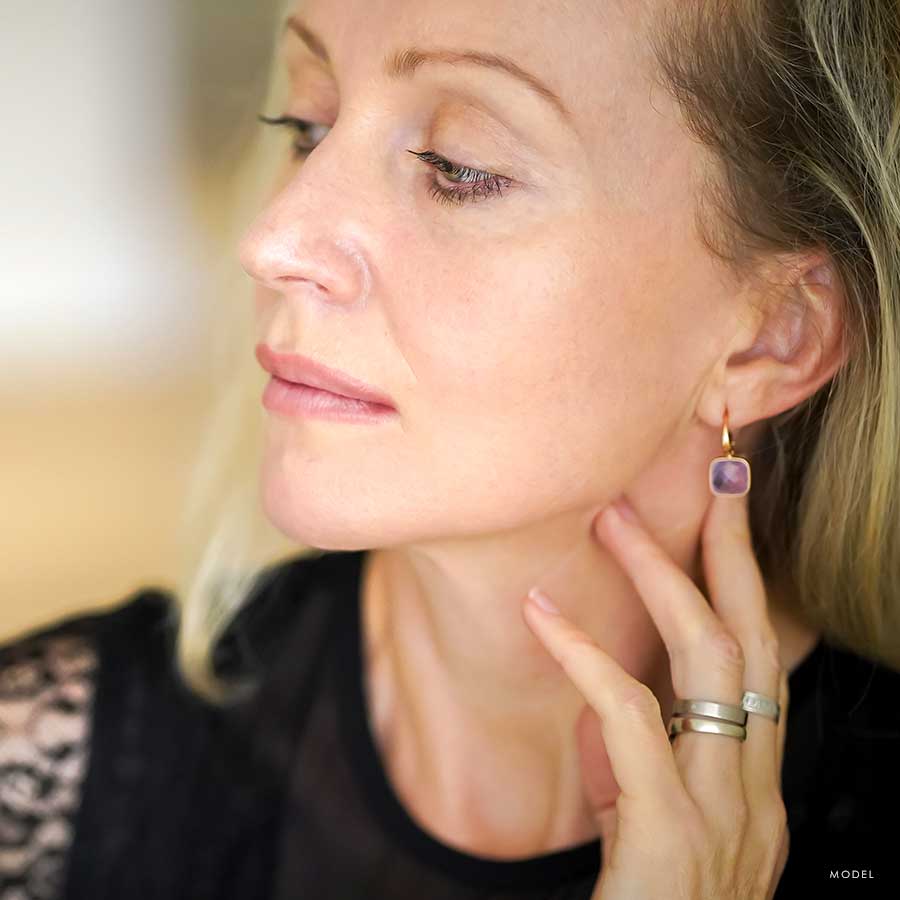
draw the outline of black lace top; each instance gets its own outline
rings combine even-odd
[[[257,673],[259,690],[223,711],[199,701],[180,681],[173,662],[174,616],[170,594],[151,587],[138,590],[113,609],[75,617],[0,646],[0,900],[46,900],[63,897],[96,900],[347,900],[358,897],[391,900],[539,900],[590,897],[601,863],[599,839],[530,858],[500,859],[472,854],[440,840],[407,813],[385,774],[370,727],[364,687],[359,598],[362,552],[331,551],[315,557],[298,557],[270,567],[257,593],[216,647],[216,668],[228,677]],[[823,896],[830,887],[843,897],[900,896],[900,867],[895,846],[900,782],[900,674],[821,640],[790,676],[791,697],[783,774],[792,850],[775,899]]]

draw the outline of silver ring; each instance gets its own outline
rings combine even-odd
[[[672,707],[673,715],[699,715],[730,722],[739,725],[745,725],[747,718],[747,713],[744,706],[714,701],[690,699],[676,699]]]
[[[780,704],[775,700],[765,695],[751,691],[744,691],[741,707],[749,713],[756,713],[772,720],[777,724],[780,717]]]
[[[727,721],[689,717],[677,716],[671,718],[669,724],[669,738],[670,742],[679,734],[685,732],[694,732],[714,734],[718,734],[736,738],[743,742],[746,738],[746,727]]]

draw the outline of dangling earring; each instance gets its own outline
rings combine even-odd
[[[735,454],[728,428],[728,415],[727,405],[724,412],[722,436],[723,455],[711,460],[709,468],[709,488],[714,495],[729,496],[743,496],[749,492],[751,481],[751,471],[749,461],[744,457]]]

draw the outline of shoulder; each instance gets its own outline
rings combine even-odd
[[[66,742],[77,734],[80,742],[86,746],[98,689],[109,680],[108,669],[119,660],[128,659],[134,664],[158,647],[160,657],[164,654],[173,619],[173,597],[167,590],[154,586],[140,587],[109,607],[70,615],[57,621],[27,630],[0,643],[0,761],[9,764],[11,756],[27,755],[35,760],[45,753],[48,766],[52,758],[59,761],[59,768],[66,768]]]
[[[9,739],[9,717],[30,718],[42,708],[48,697],[71,693],[80,696],[93,689],[107,646],[112,643],[130,648],[131,653],[139,643],[159,641],[172,617],[172,595],[159,587],[144,587],[136,590],[111,607],[70,615],[57,621],[27,630],[0,643],[0,703],[8,719],[0,722],[0,739]],[[58,711],[64,707],[57,702],[54,708]],[[24,713],[27,705],[29,716]]]
[[[152,588],[135,591],[111,609],[79,614],[16,635],[0,644],[0,778],[3,816],[0,833],[0,886],[5,891],[38,898],[56,896],[63,877],[63,869],[73,837],[91,750],[103,636],[115,631],[124,636],[162,621],[169,607],[165,592]]]
[[[157,586],[142,586],[121,598],[111,606],[75,614],[21,633],[0,644],[0,678],[4,699],[41,689],[61,688],[80,679],[90,679],[91,683],[106,679],[107,670],[133,669],[152,658],[160,665],[168,652],[176,626],[177,612],[172,592]]]
[[[6,749],[11,738],[25,727],[34,728],[52,714],[73,713],[87,708],[101,669],[107,646],[112,643],[123,646],[132,657],[138,644],[158,642],[173,619],[173,596],[163,588],[143,586],[121,599],[111,607],[70,615],[57,621],[27,630],[0,643],[0,739]]]
[[[102,873],[138,846],[146,833],[162,833],[171,828],[171,805],[191,803],[196,795],[213,810],[236,792],[235,784],[263,782],[262,773],[250,769],[250,742],[256,731],[241,728],[245,720],[211,706],[191,692],[178,673],[174,652],[180,608],[173,591],[146,584],[105,608],[77,614],[17,635],[0,644],[0,891],[19,890],[25,896],[59,896],[54,884],[90,885],[102,880]],[[318,620],[314,612],[329,604],[305,602],[316,592],[309,589],[318,558],[306,555],[266,566],[223,640],[220,660],[233,656],[247,665],[266,664],[298,622],[305,639],[299,649],[309,648]],[[286,692],[279,719],[289,716],[296,697]],[[292,671],[300,672],[303,661],[295,658]]]
[[[158,630],[173,617],[174,597],[168,590],[155,586],[143,586],[125,596],[112,605],[99,609],[69,615],[52,623],[41,625],[5,639],[0,645],[0,666],[12,664],[23,659],[44,653],[51,647],[97,646],[100,640],[109,634],[136,635],[143,633],[147,627]]]

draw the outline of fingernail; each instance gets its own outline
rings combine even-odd
[[[559,615],[560,611],[545,593],[536,587],[532,587],[528,592],[528,596],[544,610],[549,613]]]

